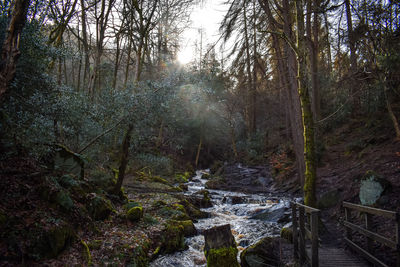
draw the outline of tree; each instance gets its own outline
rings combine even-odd
[[[4,95],[7,91],[10,83],[14,78],[16,71],[16,67],[18,59],[20,55],[19,46],[19,42],[21,33],[26,21],[27,11],[29,7],[30,0],[16,0],[14,6],[12,13],[11,19],[8,26],[6,39],[4,40],[1,53],[0,76],[0,101],[3,99]]]

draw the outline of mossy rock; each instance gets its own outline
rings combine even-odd
[[[177,203],[170,206],[165,206],[158,210],[159,214],[170,219],[182,221],[186,220],[190,220],[190,218],[186,211],[186,210],[183,205]]]
[[[282,238],[286,240],[291,243],[293,243],[293,229],[290,227],[283,227],[280,232],[281,239]]]
[[[226,184],[226,179],[224,177],[220,176],[213,176],[212,178],[205,183],[205,188],[208,189],[218,189],[222,186]]]
[[[166,253],[167,254],[183,250],[185,249],[184,228],[182,225],[177,225],[170,223],[166,225],[165,229],[162,234],[161,240],[162,246],[161,244],[161,249],[162,253]]]
[[[42,257],[51,258],[55,257],[67,247],[71,244],[75,237],[75,234],[71,226],[63,222],[62,224],[54,226],[47,230],[43,230],[40,236],[37,240],[34,246],[33,250],[35,255],[38,255]]]
[[[209,213],[202,211],[187,200],[186,199],[182,199],[180,202],[180,204],[184,206],[187,213],[192,220],[195,219],[200,219],[207,218],[210,216]]]
[[[192,220],[178,221],[174,220],[170,220],[169,223],[170,224],[175,225],[179,225],[183,226],[184,230],[184,235],[185,237],[189,237],[193,236],[197,234],[197,230],[194,225]]]
[[[110,201],[107,199],[101,196],[97,195],[93,193],[94,194],[90,194],[89,200],[86,206],[87,209],[91,217],[95,220],[103,220],[109,217],[112,211],[113,213],[113,208]]]
[[[255,244],[247,248],[242,252],[240,256],[241,262],[241,267],[252,267],[275,266],[280,266],[280,252],[279,239],[272,237],[265,237]]]
[[[174,178],[175,182],[178,183],[187,183],[190,176],[189,172],[185,172],[184,174],[176,174]]]
[[[231,247],[222,247],[224,248],[212,249],[208,250],[205,254],[207,261],[207,267],[240,267],[240,266],[237,260],[237,255],[238,251],[237,248]]]
[[[210,198],[209,194],[210,194],[208,190],[203,189],[195,193],[197,195],[202,195],[202,198],[200,202],[200,208],[208,208],[213,206],[213,205]]]
[[[129,199],[128,204],[127,202],[124,206],[123,204],[123,208],[127,211],[129,211],[131,208],[136,207],[141,207],[142,205],[138,202],[130,200]]]
[[[183,191],[188,191],[188,186],[189,185],[182,183],[177,186]]]
[[[135,222],[140,220],[143,216],[143,208],[140,206],[135,206],[137,207],[132,207],[127,213],[127,217],[130,221]]]

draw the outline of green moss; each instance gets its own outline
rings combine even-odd
[[[82,253],[84,258],[86,261],[88,266],[91,266],[92,264],[92,259],[89,247],[86,243],[85,241],[81,240],[82,249]]]
[[[237,248],[231,247],[215,249],[211,249],[205,253],[207,260],[207,267],[238,267],[240,266],[237,260],[237,252],[238,254]]]
[[[188,181],[188,179],[190,176],[189,172],[185,172],[184,174],[176,174],[174,178],[175,182],[178,183],[187,183]]]
[[[129,200],[129,202],[122,207],[127,211],[129,211],[131,208],[136,207],[138,207],[142,205],[138,202],[134,202],[136,201]]]
[[[184,231],[184,236],[187,237],[193,236],[196,235],[197,231],[194,225],[192,220],[187,220],[181,221],[171,220],[170,219],[169,224],[177,226],[181,225],[183,227]]]
[[[187,213],[191,219],[197,219],[208,218],[209,216],[210,215],[206,212],[202,211],[189,202],[185,199],[181,200],[180,203],[184,206]]]
[[[159,176],[151,176],[151,181],[160,183],[165,184],[169,184],[169,182],[165,179]]]
[[[135,222],[140,220],[143,216],[143,208],[141,206],[137,206],[132,208],[127,212],[127,217],[130,221]]]
[[[176,251],[184,250],[185,248],[184,235],[184,227],[181,225],[177,225],[169,223],[170,224],[167,224],[165,229],[163,232],[161,240],[162,244],[162,252],[167,254],[172,253]]]
[[[158,200],[156,201],[151,205],[155,208],[159,208],[163,206],[165,206],[168,204],[164,201],[162,200]]]
[[[101,220],[105,219],[113,212],[113,208],[110,201],[109,200],[97,195],[93,194],[87,205],[87,209],[91,217],[95,220]]]
[[[34,254],[49,258],[55,257],[62,251],[71,243],[75,236],[75,235],[71,227],[67,224],[61,224],[55,226],[48,230],[44,230],[39,237],[35,243],[33,250]]]
[[[171,206],[165,206],[158,210],[159,214],[165,217],[170,218],[176,220],[190,220],[190,218],[185,209],[183,205],[179,204],[174,204]]]
[[[292,228],[284,227],[281,229],[280,236],[284,239],[285,239],[291,243],[293,243],[293,232]]]

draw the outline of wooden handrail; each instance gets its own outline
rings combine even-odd
[[[301,263],[308,261],[312,267],[319,267],[318,248],[318,232],[319,210],[296,202],[291,202],[292,210],[293,230],[293,234],[294,256],[299,259]],[[306,252],[306,241],[307,237],[311,242],[311,257],[308,256]],[[311,229],[307,229],[306,224],[307,217],[309,220],[309,224]],[[306,217],[305,212],[307,215]]]
[[[357,210],[361,212],[366,212],[372,214],[389,218],[394,219],[396,219],[397,214],[396,212],[380,209],[375,208],[361,205],[355,204],[348,202],[343,202],[343,207]]]
[[[396,266],[400,267],[400,215],[396,212],[380,209],[364,206],[347,202],[343,202],[343,206],[345,211],[345,219],[344,224],[346,232],[346,236],[345,240],[348,245],[362,255],[369,261],[378,266],[382,266],[386,267],[387,265],[373,255],[373,249],[372,245],[374,241],[378,242],[386,246],[395,250],[397,255],[397,262]],[[396,230],[395,240],[390,239],[377,233],[373,231],[371,223],[372,221],[372,215],[382,216],[388,218],[395,220],[396,226],[395,232]],[[351,210],[356,210],[356,211],[364,213],[365,221],[365,228],[350,222],[351,214]],[[366,241],[366,249],[363,248],[356,244],[352,239],[353,231],[357,232],[365,237]]]

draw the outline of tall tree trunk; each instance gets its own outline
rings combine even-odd
[[[355,43],[355,37],[353,32],[352,19],[350,3],[350,0],[344,0],[346,10],[346,14],[348,31],[348,39],[350,50],[350,74],[353,75],[356,73],[357,69],[357,59]],[[360,108],[360,99],[356,94],[357,88],[354,83],[350,83],[352,97],[353,99],[353,114],[359,112]]]
[[[287,68],[283,75],[284,75],[287,80],[288,88],[288,95],[290,99],[289,104],[289,113],[291,124],[292,137],[297,164],[298,172],[301,184],[303,185],[305,180],[305,169],[304,140],[302,116],[299,95],[297,79],[296,75],[298,66],[295,53],[287,42],[285,42],[284,47]],[[292,17],[290,13],[291,8],[288,0],[283,0],[283,15],[284,21],[283,30],[285,35],[292,41]]]
[[[132,40],[131,40],[129,36],[128,38],[130,39],[128,42],[127,59],[125,71],[124,87],[125,90],[126,88],[129,75],[129,71],[130,61],[132,46]]]
[[[199,166],[198,165],[200,154],[202,147],[202,137],[200,137],[200,139],[197,150],[195,161],[195,167]]]
[[[135,66],[136,64],[135,73],[135,82],[138,82],[140,79],[140,77],[142,69],[142,57],[144,41],[145,40],[141,39],[137,48],[136,55],[136,59]]]
[[[116,37],[117,48],[116,52],[115,61],[113,77],[113,82],[112,86],[115,91],[116,88],[117,79],[118,75],[118,72],[120,60],[120,36],[118,33]]]
[[[81,17],[82,25],[81,24],[82,30],[82,40],[84,59],[84,66],[83,79],[82,84],[84,88],[89,86],[88,85],[89,67],[90,62],[89,59],[89,48],[87,32],[86,17],[86,15],[85,0],[81,0],[81,7],[82,9],[81,13]]]
[[[386,78],[387,77],[385,74],[384,78],[380,78],[383,82],[384,89],[384,93],[386,105],[388,112],[393,124],[394,130],[395,128],[396,138],[398,140],[400,140],[400,129],[398,121],[393,111],[391,103],[388,96],[388,88]]]
[[[304,196],[304,203],[309,206],[316,207],[316,168],[315,145],[314,122],[311,105],[310,96],[310,92],[307,79],[307,66],[306,62],[307,54],[307,44],[304,29],[304,18],[302,4],[302,0],[296,0],[296,14],[297,36],[297,50],[298,72],[298,89],[300,97],[304,130],[304,144],[305,166],[306,166],[305,173]]]
[[[256,23],[256,0],[253,0],[253,72],[252,87],[251,96],[252,102],[251,100],[252,105],[251,112],[251,129],[252,133],[256,133],[257,126],[256,122],[257,116],[256,111],[257,113],[257,100],[256,102],[257,94],[257,70],[256,72],[257,66],[257,39],[256,32],[257,34]]]
[[[244,28],[244,32],[246,51],[246,59],[247,81],[247,88],[246,97],[247,101],[246,102],[247,126],[248,136],[252,136],[250,135],[254,133],[253,131],[254,129],[253,120],[253,116],[251,111],[253,108],[253,104],[255,104],[256,103],[252,103],[253,99],[252,95],[253,85],[251,69],[250,47],[249,38],[247,19],[247,16],[246,1],[243,1],[243,6]]]
[[[327,15],[325,12],[323,15],[324,16],[324,20],[326,35],[326,43],[327,55],[328,63],[327,61],[328,67],[328,71],[330,75],[332,72],[332,61],[331,48],[329,30],[329,24],[328,20]]]
[[[7,91],[9,83],[14,79],[16,71],[16,67],[18,59],[20,55],[19,46],[20,41],[20,37],[23,28],[26,22],[27,11],[29,7],[30,0],[15,0],[14,7],[12,13],[11,19],[8,26],[7,30],[7,34],[5,39],[3,43],[1,54],[0,75],[0,101],[2,100],[4,95]]]
[[[318,0],[307,0],[307,11],[306,28],[308,43],[310,63],[311,74],[312,104],[312,109],[315,122],[319,118],[320,108],[319,86],[318,77],[318,54],[319,50],[318,39],[319,28],[318,19],[318,11],[319,5]],[[311,18],[313,13],[314,15],[314,20],[311,26]]]
[[[124,137],[121,149],[121,156],[119,169],[117,182],[115,185],[114,189],[114,193],[117,195],[120,193],[122,184],[124,179],[125,173],[129,158],[129,151],[131,135],[133,129],[133,125],[129,124],[128,128]]]

